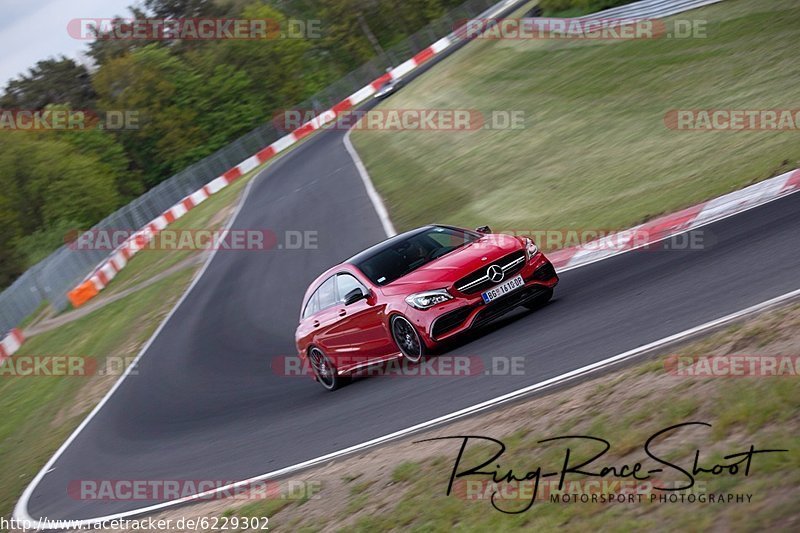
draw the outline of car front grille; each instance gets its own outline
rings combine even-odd
[[[488,279],[487,271],[491,266],[498,265],[503,271],[503,280],[507,279],[521,270],[525,263],[526,257],[524,249],[507,255],[498,260],[483,266],[469,275],[462,278],[455,283],[455,288],[460,292],[466,294],[473,294],[489,288],[499,283]]]

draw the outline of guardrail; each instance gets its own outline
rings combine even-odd
[[[270,123],[265,123],[216,152],[166,180],[93,226],[89,231],[108,229],[132,232],[144,227],[179,202],[250,156],[279,139],[285,132],[280,131]],[[69,305],[67,293],[109,255],[107,250],[74,250],[64,245],[24,273],[0,294],[0,334],[7,332],[37,310],[43,302],[47,302],[60,312]],[[456,21],[475,16],[496,4],[498,0],[469,0],[386,51],[385,56],[375,58],[332,84],[305,101],[297,104],[294,108],[320,111],[330,107],[384,73],[387,66],[395,65],[427,48],[431,43],[451,32]]]
[[[334,119],[339,115],[367,99],[386,81],[402,77],[433,57],[462,42],[460,31],[453,31],[417,52],[412,57],[330,107],[291,133],[270,143],[264,142],[246,151],[240,139],[225,149],[244,151],[240,164],[226,166],[212,181],[198,179],[196,174],[192,180],[180,180],[180,174],[166,181],[95,226],[90,232],[104,228],[138,230],[108,257],[101,250],[97,253],[75,252],[63,246],[49,258],[32,268],[0,295],[0,331],[9,329],[30,314],[46,299],[57,309],[63,309],[69,300],[75,308],[95,297],[145,244],[159,231],[213,194]],[[589,15],[580,18],[651,18],[667,16],[722,1],[718,0],[643,0],[635,3]],[[419,33],[430,31],[447,19],[452,29],[455,21],[463,21],[469,18],[488,18],[497,17],[514,8],[524,4],[527,0],[505,0],[480,13],[464,16],[462,11],[456,10],[411,37],[403,43],[403,50],[418,38]],[[218,153],[197,164],[206,164],[209,159],[219,163]],[[472,0],[467,3],[474,8],[487,0]],[[171,201],[164,208],[152,210],[165,203],[165,198]],[[16,313],[7,313],[12,304]],[[151,210],[136,209],[147,205]],[[251,144],[254,137],[245,136]],[[176,202],[175,191],[180,193]],[[53,278],[63,283],[53,283]],[[149,211],[151,218],[144,218]],[[258,135],[258,129],[250,134]],[[63,279],[72,279],[64,284]]]

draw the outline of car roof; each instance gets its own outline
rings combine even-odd
[[[325,280],[331,276],[354,267],[359,272],[358,264],[366,260],[398,243],[408,238],[436,227],[445,228],[463,231],[469,231],[455,226],[440,224],[429,224],[397,235],[380,242],[360,252],[348,259],[328,269],[322,273],[311,283],[307,289],[303,299],[303,306],[305,306],[308,299],[321,284]]]

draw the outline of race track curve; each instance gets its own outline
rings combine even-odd
[[[318,250],[220,251],[142,357],[137,374],[126,379],[111,398],[66,449],[32,492],[27,511],[33,517],[88,519],[131,510],[155,503],[143,501],[79,501],[68,494],[69,481],[85,479],[126,479],[241,480],[329,453],[435,418],[704,323],[800,287],[800,193],[789,196],[703,228],[710,246],[702,251],[632,252],[564,273],[552,304],[534,313],[521,312],[447,355],[525,357],[525,375],[361,379],[332,394],[309,379],[277,375],[271,368],[272,359],[293,354],[293,335],[304,289],[321,271],[385,237],[353,162],[343,147],[343,130],[318,133],[259,174],[233,226],[237,228],[318,232]]]

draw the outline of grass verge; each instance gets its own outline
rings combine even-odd
[[[27,340],[17,354],[0,366],[0,395],[4,400],[3,414],[0,418],[0,515],[8,515],[27,484],[118,378],[120,367],[116,365],[117,372],[106,375],[70,376],[20,376],[14,362],[25,360],[26,356],[78,356],[88,358],[87,370],[95,362],[100,369],[108,357],[132,359],[188,285],[195,270],[185,270],[176,273],[151,286],[127,296],[75,321]]]
[[[131,292],[85,314],[83,309],[54,317],[53,329],[28,338],[16,355],[0,367],[0,394],[6,406],[0,419],[0,515],[8,515],[24,488],[60,445],[112,386],[125,366],[130,362],[186,289],[200,262],[187,263],[187,268],[170,273],[165,271],[183,261],[203,253],[201,249],[175,250],[148,249],[138,253],[100,295],[98,301],[126,290]],[[235,208],[235,202],[251,177],[258,173],[257,169],[208,199],[170,226],[170,230],[215,229],[222,227]],[[86,368],[103,368],[109,357],[114,357],[114,371],[106,375],[18,377],[12,363],[28,356],[51,356],[55,355],[79,356],[88,358]],[[168,274],[163,279],[141,288],[136,287],[161,273]]]
[[[455,528],[467,531],[527,529],[624,531],[685,528],[691,531],[715,529],[720,531],[797,530],[800,516],[796,503],[800,494],[800,422],[795,413],[800,400],[800,379],[797,374],[778,377],[705,377],[676,375],[668,370],[671,355],[796,355],[800,350],[800,305],[794,304],[762,315],[634,365],[557,392],[524,401],[311,470],[285,483],[304,481],[322,488],[312,499],[296,501],[281,498],[243,505],[215,502],[172,511],[160,517],[193,516],[268,516],[271,529],[291,531],[450,531]],[[725,503],[650,501],[650,495],[664,494],[641,484],[642,501],[619,503],[552,503],[544,488],[530,510],[517,514],[504,514],[494,509],[489,500],[496,487],[457,485],[450,497],[444,494],[461,441],[412,442],[435,437],[458,435],[482,435],[502,440],[508,449],[499,462],[520,476],[540,465],[557,471],[564,459],[564,446],[549,446],[538,441],[558,435],[592,435],[610,440],[611,450],[591,466],[624,465],[642,461],[646,469],[660,466],[646,457],[642,447],[649,436],[668,426],[696,420],[712,424],[712,429],[685,429],[653,446],[660,457],[691,470],[695,450],[701,450],[701,465],[724,463],[725,454],[746,451],[752,443],[758,449],[788,449],[790,453],[755,455],[749,474],[698,475],[694,495],[751,495],[750,501]],[[469,445],[461,466],[480,464],[494,448]],[[662,484],[682,485],[687,478],[670,469],[654,476]],[[524,508],[528,501],[513,498],[497,501],[507,512]],[[592,478],[573,474],[567,492],[587,491],[578,484]],[[571,453],[587,457],[598,448],[573,444]]]
[[[0,391],[6,406],[0,419],[0,516],[8,516],[24,488],[60,445],[111,388],[126,365],[131,361],[187,288],[198,268],[201,249],[163,250],[145,249],[135,255],[101,295],[85,307],[50,318],[41,318],[46,306],[41,306],[24,324],[42,321],[36,328],[42,332],[30,337],[14,357],[0,366]],[[217,229],[224,226],[236,207],[238,199],[249,181],[265,169],[263,164],[211,197],[168,227],[172,230]],[[115,372],[84,377],[65,376],[27,377],[15,376],[13,362],[22,356],[81,356],[87,358],[87,367],[104,368],[104,362],[113,356]],[[309,140],[310,135],[290,148],[287,153]],[[186,262],[186,267],[169,270]],[[152,284],[152,278],[162,278]],[[189,262],[195,256],[198,262]],[[266,165],[276,162],[273,158]]]
[[[709,199],[798,166],[800,143],[795,132],[755,131],[687,132],[666,128],[664,115],[672,109],[767,109],[796,107],[796,43],[800,35],[800,7],[794,0],[776,0],[770,3],[730,0],[681,15],[680,19],[707,20],[707,38],[624,41],[487,40],[474,41],[380,105],[384,109],[478,109],[487,117],[494,111],[524,111],[524,129],[481,129],[473,131],[355,131],[352,138],[386,204],[394,224],[400,231],[431,222],[431,212],[441,222],[473,227],[485,224],[506,230],[542,229],[620,229]]]

